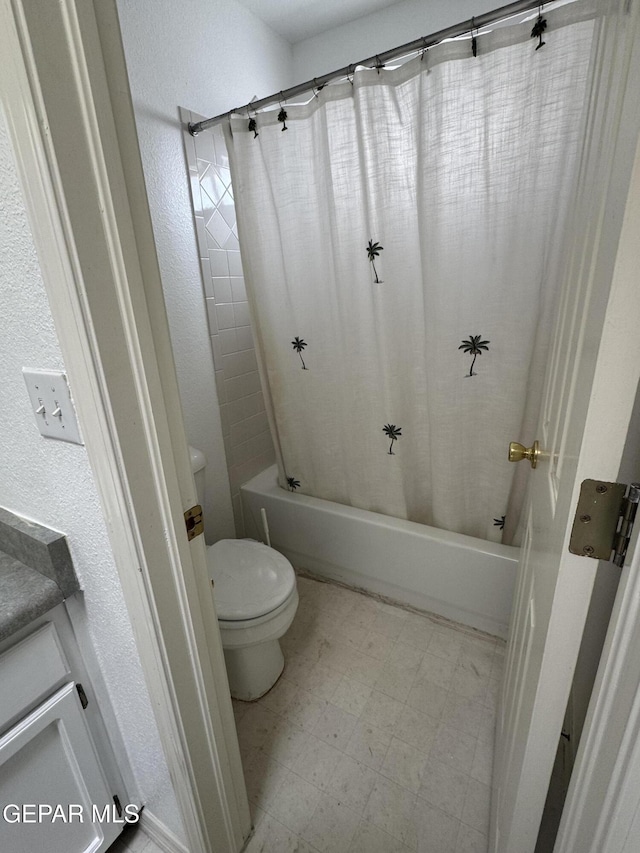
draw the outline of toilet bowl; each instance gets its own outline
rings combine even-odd
[[[214,598],[221,635],[231,694],[234,698],[249,701],[261,698],[275,683],[284,669],[284,659],[279,640],[291,625],[298,606],[298,597],[294,570],[288,560],[274,549],[253,540],[222,540],[207,549],[209,574],[214,583]]]
[[[214,596],[231,694],[234,698],[249,701],[261,698],[275,683],[284,669],[284,659],[279,640],[291,625],[298,605],[295,573],[289,561],[277,551],[259,542],[247,539],[224,539],[206,549],[209,575],[214,584]],[[203,452],[189,446],[192,467],[200,504],[204,505],[204,495],[206,459]]]

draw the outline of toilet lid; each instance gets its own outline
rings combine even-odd
[[[214,596],[218,618],[227,621],[242,621],[265,615],[280,606],[291,594],[295,586],[295,576],[293,568],[287,559],[274,549],[253,540],[236,540],[226,539],[218,542],[207,549],[209,573],[214,582]]]

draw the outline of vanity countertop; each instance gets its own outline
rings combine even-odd
[[[25,565],[11,556],[0,552],[0,642],[64,600],[64,594],[56,583],[38,571]]]
[[[73,594],[80,590],[65,536],[58,532],[22,518],[0,507],[0,642]]]

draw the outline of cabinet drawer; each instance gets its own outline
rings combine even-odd
[[[0,733],[30,710],[62,683],[69,678],[70,670],[61,647],[54,624],[48,623],[0,655],[0,683],[2,687],[0,694]]]

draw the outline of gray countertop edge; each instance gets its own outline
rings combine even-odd
[[[0,641],[5,639],[80,590],[66,538],[63,534],[18,516],[6,509],[0,507]]]
[[[51,609],[64,601],[65,595],[56,583],[36,570],[24,565],[11,556],[0,553],[0,641],[5,639]]]
[[[62,534],[47,527],[21,517],[6,509],[0,507],[0,551],[30,568],[34,569],[56,583],[66,598],[80,589],[66,537]]]

